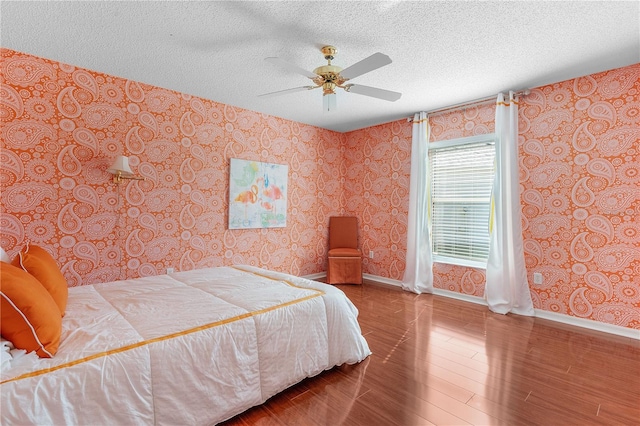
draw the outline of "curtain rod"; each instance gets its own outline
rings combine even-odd
[[[450,111],[464,108],[468,106],[474,106],[480,104],[488,103],[490,101],[495,101],[497,98],[497,94],[495,95],[489,96],[468,101],[427,111],[428,115],[438,114],[446,111]],[[515,91],[513,96],[527,96],[530,92],[529,88],[523,90]],[[408,117],[408,121],[413,121],[413,116]]]
[[[427,111],[428,116],[436,113],[440,113],[451,110],[460,109],[464,108],[468,106],[487,103],[491,101],[496,101],[498,95],[494,95],[482,98],[481,98],[452,105],[436,109]]]

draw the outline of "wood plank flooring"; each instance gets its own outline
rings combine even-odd
[[[492,313],[484,306],[433,295],[416,295],[394,287],[366,281],[362,286],[339,285],[360,311],[359,322],[373,354],[360,364],[340,366],[304,381],[224,423],[224,425],[309,425],[313,426],[356,425],[366,426],[389,425],[640,425],[640,341],[570,326],[542,319]]]

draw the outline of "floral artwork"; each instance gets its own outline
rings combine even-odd
[[[230,170],[229,229],[265,228],[286,227],[287,205],[287,186],[288,166],[284,165],[236,159],[230,159]]]

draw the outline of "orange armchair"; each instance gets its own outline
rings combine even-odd
[[[327,283],[332,284],[362,284],[362,257],[360,249],[358,247],[358,225],[356,217],[340,216],[330,217],[329,226],[329,244],[327,274]]]

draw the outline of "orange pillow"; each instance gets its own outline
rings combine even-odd
[[[39,357],[51,357],[57,352],[60,342],[62,327],[62,321],[58,307],[52,297],[36,278],[19,268],[4,262],[0,262],[0,334],[6,339],[12,342],[16,348],[36,352]]]
[[[59,309],[61,316],[64,316],[68,297],[68,288],[67,283],[55,260],[46,250],[34,245],[28,245],[21,250],[11,263],[15,266],[21,268],[35,277],[50,294],[53,298]]]

